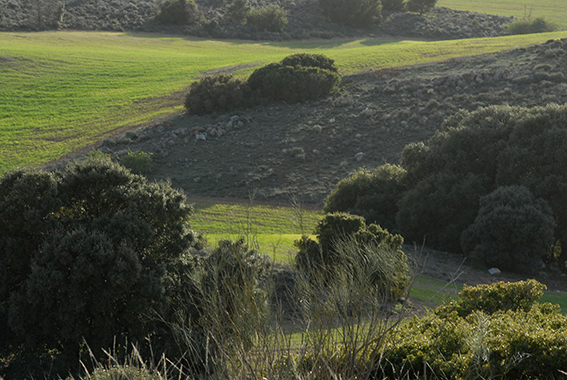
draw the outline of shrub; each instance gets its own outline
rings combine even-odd
[[[470,173],[466,175],[456,174],[448,172],[440,172],[420,181],[411,189],[407,191],[402,195],[398,205],[399,209],[396,218],[396,226],[406,239],[416,242],[420,244],[424,242],[429,245],[437,248],[454,252],[459,252],[461,248],[460,239],[462,231],[474,222],[478,208],[479,199],[486,192],[488,180],[485,176]]]
[[[248,0],[234,0],[231,5],[227,9],[227,13],[226,11],[225,16],[234,21],[241,22],[245,21],[248,14],[251,8]]]
[[[405,10],[406,4],[406,0],[381,0],[383,10],[399,12]]]
[[[260,91],[262,95],[270,99],[278,101],[285,101],[288,103],[296,103],[320,98],[336,91],[341,77],[335,72],[315,67],[293,66],[285,66],[280,63],[273,63],[256,70],[252,74],[248,79],[248,83],[251,89]]]
[[[528,17],[524,17],[524,18],[516,20],[506,25],[509,34],[522,34],[543,33],[550,32],[554,31],[558,29],[557,25],[542,18],[538,18],[532,19]]]
[[[442,311],[456,310],[460,317],[465,317],[476,311],[480,311],[488,315],[493,314],[499,311],[520,311],[529,312],[533,306],[543,295],[546,286],[532,279],[533,280],[521,281],[511,283],[499,282],[488,285],[468,286],[464,286],[463,290],[459,292],[459,297],[457,302],[453,302],[445,307],[439,307],[437,314]]]
[[[328,70],[334,72],[338,72],[333,59],[321,54],[299,53],[287,57],[283,59],[280,63],[284,66],[291,66],[316,67],[324,70]]]
[[[468,254],[474,252],[482,255],[487,265],[520,272],[533,272],[541,268],[543,263],[542,259],[549,255],[554,241],[554,231],[555,223],[551,209],[543,199],[536,199],[527,188],[520,186],[499,187],[500,188],[480,199],[480,209],[475,222],[463,232],[462,239],[463,251]]]
[[[63,172],[55,174],[20,170],[7,174],[0,182],[0,269],[1,315],[9,315],[8,325],[13,334],[13,341],[1,343],[8,346],[15,361],[4,371],[32,370],[25,363],[30,352],[36,362],[55,354],[55,369],[62,359],[67,364],[61,370],[67,374],[78,362],[78,357],[87,342],[95,357],[103,356],[102,349],[125,347],[126,341],[143,345],[145,336],[156,333],[156,322],[149,319],[149,315],[160,314],[167,319],[170,303],[164,283],[168,264],[178,261],[197,240],[189,225],[192,208],[185,203],[185,197],[166,183],[148,183],[143,177],[135,175],[107,158],[97,157],[70,166]],[[34,377],[44,377],[39,371]]]
[[[295,242],[298,252],[296,256],[296,267],[314,280],[328,286],[336,281],[340,281],[345,276],[359,280],[363,272],[366,280],[376,284],[382,283],[391,296],[399,296],[404,293],[409,281],[407,259],[401,248],[404,240],[398,235],[393,235],[379,226],[372,224],[367,226],[362,217],[357,216],[346,213],[332,213],[326,215],[318,224],[315,231],[318,243],[306,236]],[[363,262],[369,265],[364,267]]]
[[[287,17],[287,13],[284,9],[277,5],[273,4],[262,8],[254,8],[248,11],[246,18],[246,22],[255,29],[261,31],[279,32],[283,31],[288,22]]]
[[[378,224],[390,230],[396,228],[395,217],[398,210],[397,204],[404,190],[403,180],[406,173],[404,169],[398,166],[386,164],[371,172],[365,169],[360,169],[348,178],[341,180],[333,191],[326,199],[324,209],[325,213],[336,212],[347,212],[365,217],[366,222]]]
[[[165,0],[160,6],[159,14],[155,17],[159,22],[163,24],[183,25],[196,24],[202,19],[203,15],[193,0]]]
[[[418,15],[422,15],[432,10],[436,4],[437,0],[407,0],[406,6],[409,11],[412,12],[416,12],[420,14]]]
[[[150,172],[153,165],[152,155],[153,154],[141,151],[134,152],[129,152],[124,156],[120,157],[119,163],[125,167],[135,174],[146,174]]]
[[[252,93],[248,85],[244,82],[234,78],[230,75],[219,75],[204,78],[191,84],[189,91],[185,99],[185,107],[189,114],[201,115],[216,112],[223,112],[250,105],[254,103]]]
[[[466,312],[461,315],[452,305],[440,307],[431,315],[413,320],[396,328],[391,341],[383,348],[388,365],[381,367],[382,375],[409,378],[431,378],[471,379],[476,378],[553,379],[567,366],[567,358],[564,354],[564,343],[567,339],[567,320],[556,305],[535,303],[545,286],[531,280],[514,284],[500,283],[475,287],[466,287],[460,294],[456,304],[464,303]],[[476,296],[481,298],[477,303]]]
[[[380,0],[319,0],[319,7],[323,15],[333,22],[343,25],[355,27],[366,27],[371,25],[380,23],[381,19],[381,12],[382,6]]]

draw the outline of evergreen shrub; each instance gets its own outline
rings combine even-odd
[[[382,5],[383,9],[384,10],[396,12],[400,12],[405,10],[406,4],[406,0],[381,0]]]
[[[525,186],[509,186],[500,188],[480,199],[480,207],[477,218],[463,233],[461,238],[463,251],[468,254],[482,255],[486,265],[521,272],[534,272],[543,266],[543,259],[549,256],[554,242],[554,236],[555,222],[552,211],[547,202],[542,199],[536,199]]]
[[[422,15],[432,10],[436,4],[437,0],[407,0],[406,7],[408,11],[412,12],[416,12]]]
[[[366,27],[381,23],[381,14],[382,6],[380,0],[319,0],[319,7],[322,14],[332,22],[343,25],[354,27]]]
[[[287,13],[283,8],[278,5],[273,4],[262,8],[253,8],[248,11],[246,15],[246,23],[258,31],[281,32],[283,31],[288,22]]]
[[[195,0],[166,0],[160,4],[160,9],[158,15],[156,16],[156,20],[165,25],[187,25],[199,23],[203,17],[202,13],[198,8],[194,1]]]
[[[230,75],[219,75],[206,77],[198,81],[193,82],[185,99],[185,107],[189,114],[201,115],[216,112],[224,112],[243,107],[248,106],[254,103],[254,97],[247,83],[234,78]]]

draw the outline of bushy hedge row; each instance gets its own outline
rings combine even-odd
[[[364,27],[380,23],[381,19],[381,15],[382,5],[380,0],[319,0],[319,7],[323,15],[331,21],[342,25],[358,27]]]
[[[567,168],[559,163],[567,160],[567,106],[550,105],[546,107],[527,108],[500,106],[489,107],[472,112],[461,111],[445,121],[441,129],[426,144],[418,143],[407,145],[403,151],[400,167],[390,165],[381,167],[374,172],[360,171],[339,183],[326,202],[325,212],[346,211],[365,216],[370,222],[395,223],[390,229],[402,234],[406,239],[453,252],[463,252],[485,258],[486,265],[498,265],[503,269],[522,271],[538,271],[544,259],[550,259],[551,245],[556,239],[562,246],[567,248]],[[567,256],[566,248],[562,254],[562,264]]]
[[[418,318],[396,329],[391,343],[385,347],[387,365],[381,366],[381,372],[390,378],[402,375],[412,378],[433,376],[442,378],[459,379],[503,378],[510,379],[550,379],[559,378],[567,365],[565,346],[567,339],[567,320],[556,305],[536,303],[546,286],[531,280],[517,283],[500,283],[475,287],[466,287],[459,295],[459,300],[449,305],[440,307],[429,316]]]
[[[192,84],[185,100],[185,106],[189,114],[203,114],[215,112],[223,112],[256,104],[263,98],[275,101],[285,101],[289,103],[294,103],[317,99],[336,91],[340,80],[340,76],[333,60],[322,55],[312,54],[297,54],[285,58],[281,62],[270,64],[254,71],[246,82],[224,75],[204,78]]]

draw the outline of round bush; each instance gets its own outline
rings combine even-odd
[[[437,0],[408,0],[406,4],[406,8],[411,12],[416,12],[422,15],[432,10],[436,4]]]
[[[273,4],[263,8],[254,8],[248,11],[246,15],[246,23],[259,31],[279,32],[283,31],[288,22],[287,17],[287,13],[284,9],[277,5]]]
[[[284,66],[296,66],[313,67],[317,67],[321,69],[328,70],[334,72],[338,72],[338,70],[334,63],[334,60],[324,55],[320,54],[300,53],[285,57],[280,63]]]
[[[241,80],[235,79],[230,75],[219,75],[204,78],[191,84],[189,91],[185,99],[185,107],[189,114],[201,115],[216,112],[224,112],[238,108],[248,106],[254,103],[252,92],[247,84]]]
[[[396,12],[404,11],[406,6],[406,0],[381,0],[381,2],[383,9],[384,10]]]
[[[404,169],[398,166],[386,164],[371,172],[365,169],[360,169],[348,178],[341,180],[325,201],[324,211],[328,213],[333,212],[346,212],[364,217],[368,223],[374,223],[391,230],[395,228],[395,217],[398,211],[397,205],[405,188],[402,182],[406,173]]]
[[[276,101],[284,101],[288,103],[295,103],[318,99],[336,91],[341,78],[338,73],[316,67],[292,66],[285,66],[280,63],[274,63],[263,67],[252,73],[248,80],[248,84],[252,90],[259,90],[263,96]]]
[[[542,199],[536,199],[527,188],[520,186],[510,186],[499,188],[490,194],[480,199],[480,209],[474,223],[463,232],[462,239],[463,251],[468,254],[474,253],[483,255],[486,265],[521,272],[536,272],[542,265],[542,259],[549,255],[554,239],[554,233],[555,223],[552,211],[547,202]]]
[[[343,25],[355,27],[366,27],[371,25],[380,23],[381,19],[381,12],[382,6],[380,0],[319,0],[319,7],[323,15],[333,22]]]
[[[202,19],[202,14],[193,0],[166,0],[161,4],[159,14],[155,17],[160,23],[168,25],[168,24],[177,25],[186,25],[198,23]]]
[[[171,301],[166,280],[168,266],[186,255],[189,248],[196,243],[196,236],[188,225],[193,208],[185,203],[185,197],[166,183],[148,183],[144,177],[136,175],[108,158],[98,156],[70,166],[64,172],[50,173],[20,170],[7,174],[0,181],[0,266],[2,270],[0,278],[0,323],[6,314],[13,340],[1,344],[14,359],[7,373],[18,369],[30,354],[34,362],[53,355],[55,364],[65,360],[61,375],[68,375],[71,368],[78,365],[85,341],[96,358],[104,357],[103,350],[113,347],[120,350],[127,344],[136,343],[142,349],[148,335],[159,337],[156,321],[148,317],[155,316],[169,317]],[[37,372],[33,377],[44,377],[42,372]]]

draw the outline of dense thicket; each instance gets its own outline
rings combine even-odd
[[[400,169],[395,171],[388,165],[374,172],[359,172],[340,183],[328,199],[326,211],[350,211],[387,223],[395,218],[393,230],[401,233],[407,239],[456,252],[461,251],[461,235],[470,225],[476,240],[473,248],[469,235],[465,239],[467,252],[477,248],[487,259],[486,264],[500,263],[506,267],[524,271],[539,269],[532,259],[541,260],[543,251],[549,252],[550,240],[548,233],[551,225],[543,200],[551,207],[555,225],[554,237],[561,242],[561,247],[567,247],[567,172],[565,166],[558,164],[567,158],[567,106],[550,105],[545,107],[527,108],[500,106],[483,108],[473,112],[461,111],[445,121],[441,129],[426,143],[409,144],[403,151]],[[523,186],[533,195],[533,199],[511,211],[509,206],[501,206],[510,211],[507,218],[490,213],[488,205],[479,215],[480,199],[503,186]],[[502,260],[491,261],[496,241],[494,236],[487,240],[493,224],[499,218],[500,237],[507,235],[508,242],[517,241],[525,250],[512,249],[500,253],[508,256],[505,266]],[[373,216],[363,207],[372,208],[366,197],[377,198],[375,209],[380,209],[383,215]],[[542,234],[526,235],[535,240],[530,243],[513,237],[536,229],[536,224]],[[389,179],[389,173],[400,172],[400,180]],[[387,198],[381,194],[396,194],[395,199]],[[506,232],[523,228],[514,235]],[[391,199],[390,207],[383,206]],[[567,255],[563,253],[562,263]]]
[[[182,25],[186,25],[198,23],[201,19],[203,15],[197,7],[194,0],[167,0],[160,4],[160,13],[155,17],[159,22],[163,24]]]

